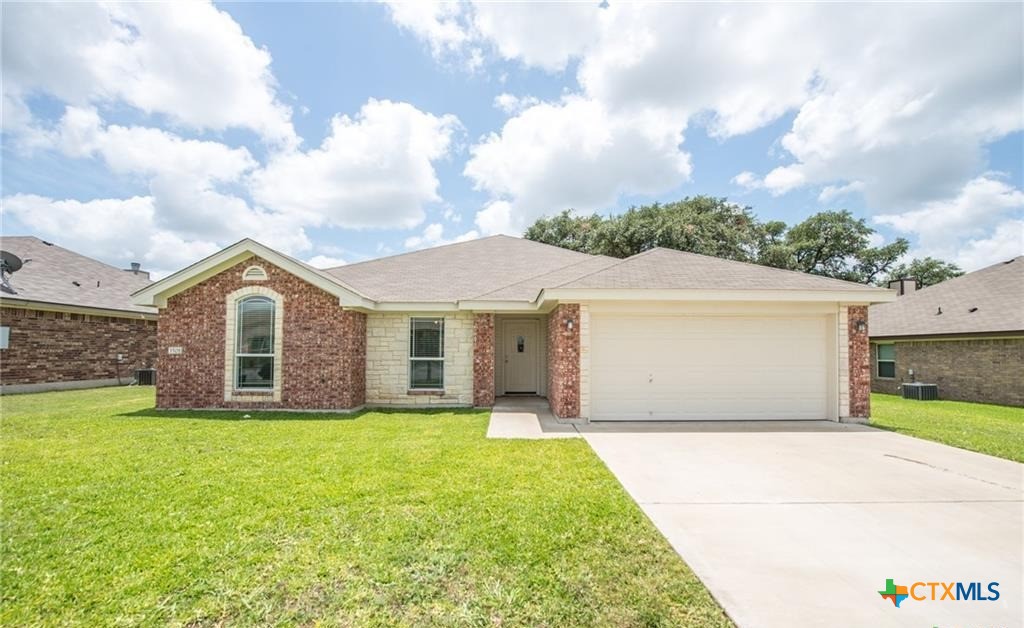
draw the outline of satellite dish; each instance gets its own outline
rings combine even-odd
[[[23,265],[23,261],[16,255],[7,251],[0,250],[0,291],[6,292],[10,294],[17,294],[15,290],[10,286],[9,280],[9,276],[13,273],[21,269]]]
[[[22,260],[16,255],[7,251],[0,250],[0,269],[6,273],[12,273],[16,272],[22,268],[23,264]]]

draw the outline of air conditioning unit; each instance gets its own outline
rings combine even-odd
[[[907,399],[922,400],[938,400],[938,388],[937,384],[915,383],[905,383],[901,385],[903,398]]]
[[[144,385],[153,386],[156,382],[156,369],[150,368],[148,369],[137,369],[135,372],[135,378],[138,385]]]

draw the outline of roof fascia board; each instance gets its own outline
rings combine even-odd
[[[251,257],[260,257],[290,273],[337,297],[343,306],[373,308],[374,302],[353,289],[327,277],[281,254],[250,239],[246,239],[228,247],[188,267],[133,293],[133,301],[136,305],[165,307],[168,298],[189,288]]]
[[[983,340],[1017,340],[1024,339],[1024,330],[1014,330],[987,332],[958,332],[941,334],[937,333],[914,335],[899,335],[871,336],[869,328],[869,339],[873,342],[889,343],[904,342],[929,342]]]
[[[25,309],[60,312],[76,313],[92,315],[107,316],[119,318],[134,319],[157,320],[157,312],[140,312],[134,311],[55,303],[22,299],[12,299],[5,297],[0,299],[0,306],[21,309]]]
[[[648,289],[578,289],[557,288],[544,290],[538,298],[539,304],[549,300],[568,301],[628,301],[632,300],[655,301],[811,301],[842,302],[849,305],[889,302],[897,300],[895,291],[881,289],[869,291],[809,290],[728,290]]]

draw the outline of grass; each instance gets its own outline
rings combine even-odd
[[[871,425],[877,427],[966,449],[1024,463],[1024,408],[949,401],[916,401],[885,394],[873,394],[871,398]]]
[[[122,388],[2,397],[2,521],[0,525],[0,625],[337,625],[724,626],[730,623],[699,581],[653,527],[583,440],[499,441],[484,439],[488,413],[469,411],[425,413],[369,412],[353,417],[255,412],[249,421],[239,413],[154,411],[152,389]]]

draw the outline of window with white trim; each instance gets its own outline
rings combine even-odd
[[[410,323],[410,351],[409,355],[410,389],[435,390],[444,389],[444,318],[411,318]]]
[[[272,390],[274,381],[274,350],[275,304],[273,300],[265,296],[252,296],[238,300],[236,323],[237,332],[235,358],[235,388],[245,390]]]
[[[880,378],[895,378],[896,374],[895,357],[895,346],[892,344],[878,344],[876,347],[876,375]]]
[[[9,349],[10,326],[0,326],[0,349]]]

